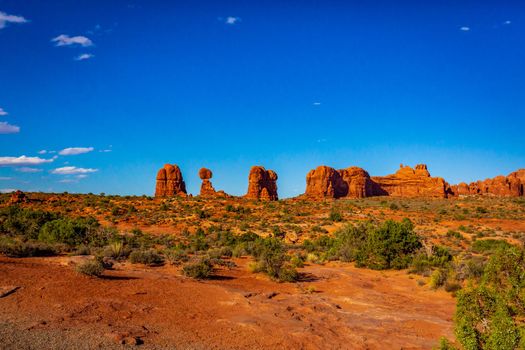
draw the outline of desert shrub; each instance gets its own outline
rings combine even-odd
[[[449,340],[444,337],[441,337],[440,340],[438,347],[434,348],[436,350],[457,350],[457,349]]]
[[[430,286],[432,289],[436,289],[444,285],[447,280],[448,276],[448,274],[446,270],[442,269],[438,269],[432,272],[430,279]]]
[[[460,240],[464,238],[462,234],[460,232],[452,230],[448,230],[446,234],[446,237],[451,238],[460,239]]]
[[[390,220],[385,221],[382,225],[375,227],[368,225],[366,226],[367,234],[365,239],[358,248],[356,252],[356,260],[357,266],[368,267],[374,269],[390,269],[388,268],[399,269],[406,268],[410,263],[415,253],[421,246],[419,238],[413,230],[413,225],[411,221],[407,219],[403,219],[400,223]]]
[[[500,249],[492,256],[485,268],[480,284],[476,286],[472,284],[458,293],[458,299],[455,317],[455,332],[458,340],[466,350],[489,349],[510,349],[522,348],[525,343],[525,335],[523,321],[525,314],[525,252],[523,248],[511,247],[510,248]]]
[[[165,255],[167,259],[171,264],[176,265],[180,265],[180,264],[188,261],[189,257],[184,250],[176,248],[177,249],[169,249],[165,251]]]
[[[86,261],[81,263],[76,266],[76,271],[82,274],[95,277],[99,277],[103,274],[104,268],[103,264],[99,261],[95,259],[96,260],[92,260]]]
[[[43,225],[38,236],[39,240],[50,243],[63,243],[72,246],[88,243],[90,233],[97,230],[99,225],[97,221],[93,218],[77,218],[73,219],[63,218],[47,222]]]
[[[58,219],[58,215],[54,213],[21,208],[17,206],[8,206],[0,210],[0,231],[11,236],[21,236],[27,239],[37,239],[41,228],[46,223]]]
[[[212,275],[213,271],[213,266],[208,258],[204,258],[194,262],[189,263],[184,265],[182,271],[184,275],[192,278],[199,279],[204,279],[208,278]]]
[[[477,240],[473,242],[472,246],[472,250],[476,253],[492,253],[498,250],[499,249],[503,249],[510,248],[512,245],[508,243],[508,242],[504,240],[490,239],[485,239],[481,240]]]
[[[90,247],[86,245],[81,245],[75,250],[75,254],[78,255],[90,255],[91,251]]]
[[[131,252],[129,256],[130,262],[136,264],[138,263],[151,266],[158,265],[162,264],[164,261],[163,257],[154,249],[150,249],[148,250],[135,250]]]
[[[395,203],[391,203],[389,207],[390,207],[391,210],[395,211],[399,209],[399,206]]]
[[[340,211],[334,208],[332,208],[329,215],[329,219],[334,222],[341,222],[343,219],[343,217]]]
[[[255,241],[250,253],[255,257],[257,266],[257,271],[263,272],[270,276],[274,280],[285,282],[290,282],[295,281],[298,277],[297,271],[295,269],[288,261],[288,257],[285,253],[282,242],[276,238],[268,238],[264,239],[260,238]]]
[[[411,272],[421,274],[429,272],[433,268],[441,268],[445,267],[449,264],[452,259],[452,255],[446,247],[438,246],[437,245],[432,247],[432,250],[430,256],[425,253],[421,253],[415,256],[412,261],[411,266]]]
[[[109,245],[104,248],[103,255],[105,257],[110,257],[116,259],[123,259],[127,258],[130,254],[131,252],[129,248],[125,246],[123,242],[121,241],[116,241],[109,244]]]
[[[50,256],[57,255],[58,251],[56,247],[52,245],[39,242],[23,242],[15,240],[13,241],[2,240],[0,243],[0,253],[5,255],[9,257],[35,257]]]
[[[306,257],[300,254],[295,254],[291,257],[290,261],[291,265],[296,268],[300,268],[304,267],[304,262],[306,258]]]

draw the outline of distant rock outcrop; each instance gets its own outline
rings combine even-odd
[[[446,198],[449,190],[449,186],[443,178],[431,176],[425,164],[418,164],[414,169],[409,166],[404,166],[401,164],[399,169],[395,174],[379,177],[377,176],[372,178],[379,188],[378,195],[385,195],[399,197],[423,197]]]
[[[183,179],[181,171],[177,165],[165,164],[163,168],[158,171],[156,179],[156,183],[155,196],[158,197],[185,196],[186,196],[186,188],[185,183]]]
[[[525,178],[525,169],[521,169],[506,176],[498,176],[491,178],[470,183],[471,184],[462,183],[452,186],[451,188],[453,195],[457,196],[476,195],[487,195],[511,197],[515,197],[524,196]]]
[[[261,166],[253,166],[250,171],[249,176],[249,182],[247,194],[244,196],[249,199],[268,200],[278,200],[277,186],[276,182],[278,177],[276,173],[272,170],[267,170]]]
[[[14,192],[13,192],[10,197],[9,204],[17,204],[29,202],[29,200],[25,193],[19,190],[18,190]]]
[[[426,165],[420,164],[413,168],[401,165],[400,169],[394,174],[381,177],[371,177],[364,169],[357,167],[351,167],[339,170],[325,166],[321,166],[309,172],[306,178],[307,185],[304,197],[312,199],[331,198],[362,198],[374,196],[419,197],[430,197],[445,198],[450,190],[448,184],[441,178],[435,177],[431,177]]]
[[[319,166],[308,173],[306,179],[307,184],[305,193],[305,197],[313,199],[332,198],[361,198],[373,196],[377,190],[369,175],[364,169],[357,167],[351,167],[339,170],[326,166]]]

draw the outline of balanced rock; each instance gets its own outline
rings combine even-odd
[[[272,170],[267,170],[261,166],[253,166],[250,171],[249,176],[249,182],[247,194],[244,196],[249,199],[266,200],[278,200],[277,187],[276,181],[278,177],[276,173]]]
[[[159,170],[157,174],[156,183],[155,196],[159,197],[186,196],[186,187],[182,175],[180,168],[177,165],[165,164],[164,167]]]
[[[400,169],[394,174],[380,177],[376,176],[371,178],[376,184],[376,195],[385,195],[399,197],[423,197],[446,198],[450,191],[450,187],[444,179],[439,177],[431,177],[425,164],[418,164],[414,169],[409,166],[405,166],[401,165]]]
[[[215,196],[217,193],[214,188],[210,180],[211,179],[213,174],[211,170],[206,168],[201,168],[199,171],[199,177],[201,178],[202,182],[200,192],[200,196]]]

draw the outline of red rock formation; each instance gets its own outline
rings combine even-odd
[[[346,169],[337,170],[327,166],[321,166],[309,172],[306,179],[307,184],[305,196],[312,199],[331,198],[362,198],[372,196],[376,191],[375,186],[369,175],[364,169],[357,167],[350,167]]]
[[[177,165],[165,164],[163,168],[159,170],[157,174],[156,183],[155,196],[158,197],[185,196],[186,196],[186,190],[185,183],[183,179],[181,171]]]
[[[431,177],[425,164],[418,164],[414,169],[409,166],[401,166],[399,170],[394,174],[381,177],[372,177],[372,180],[376,183],[382,193],[389,196],[402,197],[422,197],[447,198],[447,192],[450,191],[449,186],[442,177]]]
[[[495,196],[518,197],[524,195],[525,177],[525,169],[521,169],[506,176],[498,176],[484,180],[480,180],[469,184],[461,183],[458,185],[452,187],[453,194],[457,196],[463,195],[491,195]]]
[[[25,203],[29,201],[25,193],[19,190],[18,190],[14,192],[13,192],[10,197],[9,204],[16,204]]]
[[[199,176],[202,180],[202,182],[200,192],[200,196],[210,197],[211,196],[215,196],[217,193],[214,188],[210,180],[211,179],[213,174],[211,170],[206,168],[201,168],[199,171]]]
[[[278,198],[276,180],[277,182],[277,174],[271,170],[267,170],[261,166],[253,166],[250,171],[249,178],[249,182],[247,194],[244,196],[249,199],[270,200],[277,200]]]

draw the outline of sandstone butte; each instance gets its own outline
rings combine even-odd
[[[246,193],[245,198],[251,199],[262,200],[278,200],[277,186],[276,182],[278,177],[276,173],[272,170],[267,170],[261,166],[253,166],[250,171],[249,176],[249,182],[247,194]]]
[[[525,177],[525,168],[505,176],[500,176],[482,181],[474,182],[469,185],[462,183],[458,185],[450,186],[443,178],[431,176],[425,164],[419,164],[414,168],[401,165],[398,171],[394,174],[383,176],[370,176],[363,168],[355,167],[337,170],[327,166],[319,166],[308,173],[306,179],[306,190],[303,197],[309,199],[338,198],[362,198],[374,196],[388,196],[410,198],[416,197],[437,198],[444,198],[465,195],[487,195],[519,197],[524,195]]]
[[[456,196],[475,195],[491,195],[498,196],[517,197],[525,195],[525,169],[521,169],[506,176],[498,176],[491,178],[470,183],[471,184],[462,183],[451,186],[451,193]]]
[[[164,167],[159,170],[157,174],[156,181],[155,196],[158,197],[185,196],[186,196],[186,189],[185,185],[180,168],[177,165],[165,164]]]

